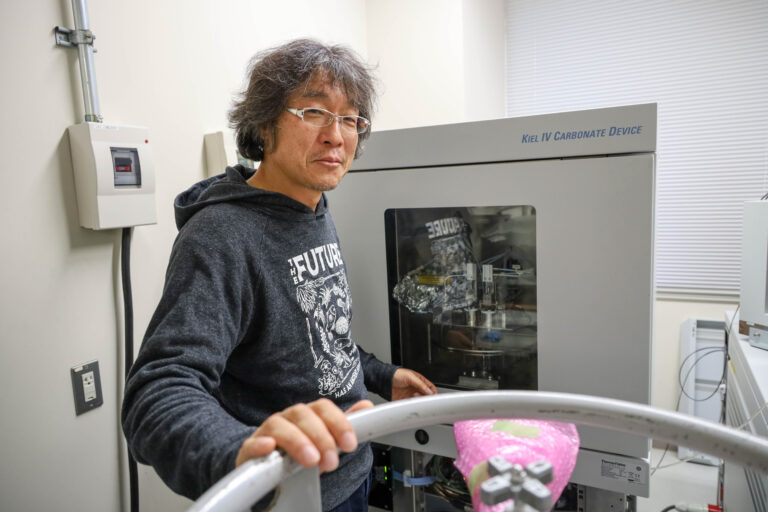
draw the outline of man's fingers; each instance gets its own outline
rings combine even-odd
[[[249,454],[255,457],[267,455],[276,449],[276,442],[273,437],[259,436],[248,439],[248,450]]]
[[[419,373],[419,377],[422,379],[428,390],[428,394],[437,394],[437,389],[435,385],[429,380],[425,377],[420,374]]]
[[[282,416],[292,424],[295,428],[299,429],[302,435],[308,442],[301,447],[302,453],[298,456],[302,458],[299,462],[303,464],[302,460],[311,460],[312,456],[317,453],[320,471],[333,471],[338,465],[338,456],[335,432],[343,427],[343,423],[348,423],[342,411],[334,404],[328,400],[322,399],[306,405],[300,404],[290,407],[283,412]],[[286,445],[285,450],[294,457]]]
[[[237,456],[235,465],[238,466],[250,459],[268,455],[270,453],[276,448],[276,442],[274,438],[266,436],[251,436],[243,444]]]
[[[342,451],[351,452],[357,448],[358,442],[357,436],[351,426],[347,421],[346,425],[342,425],[342,428],[334,433],[337,444]],[[361,400],[354,404],[344,412],[346,416],[357,411],[373,407],[373,403],[369,400]]]
[[[369,400],[362,400],[352,405],[349,409],[346,410],[346,414],[349,414],[361,410],[373,407],[375,405]]]
[[[395,373],[393,379],[392,400],[396,400],[420,396],[437,394],[437,389],[431,381],[419,373],[409,369],[399,368]]]
[[[236,466],[251,458],[265,455],[277,447],[282,449],[304,467],[319,465],[320,471],[331,471],[337,468],[339,463],[338,449],[351,453],[357,446],[358,441],[346,414],[373,406],[372,402],[365,400],[355,403],[346,413],[328,399],[321,399],[308,404],[297,404],[267,418],[257,430],[242,444],[236,460]]]
[[[427,379],[422,375],[417,372],[412,372],[411,377],[411,381],[413,386],[417,388],[423,395],[428,395],[435,394],[437,391],[435,386]]]
[[[423,393],[427,395],[435,393],[436,389],[433,384],[420,374],[417,374],[417,377],[420,383],[419,387]]]
[[[282,449],[304,467],[310,467],[318,464],[321,460],[320,452],[311,439],[304,431],[304,429],[313,430],[312,422],[305,419],[298,423],[284,416],[286,411],[269,417],[256,431],[253,437],[262,436],[268,436],[274,439],[276,446]],[[323,422],[318,422],[321,427]]]
[[[428,395],[436,393],[436,389],[432,383],[422,375],[417,372],[410,370],[409,369],[405,375],[407,380],[407,385],[413,387],[423,395]]]
[[[427,384],[418,376],[414,376],[412,380],[412,385],[417,389],[417,393],[422,394],[431,394],[431,391]]]
[[[346,413],[339,408],[329,400],[321,399],[310,404],[315,411],[322,419],[327,427],[335,442],[335,446],[346,452],[350,452],[355,450],[358,444],[356,436],[352,427],[347,418],[346,414],[365,408],[372,406],[372,402],[365,400],[360,401],[354,404]]]

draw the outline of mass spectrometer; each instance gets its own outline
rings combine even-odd
[[[358,345],[381,358],[421,372],[445,392],[475,390],[534,390],[578,393],[649,404],[653,289],[654,194],[657,105],[641,105],[378,132],[373,133],[362,156],[329,199],[344,253],[354,305],[353,335]],[[649,440],[645,436],[580,426],[581,449],[571,482],[590,500],[589,510],[617,508],[635,496],[649,496]],[[377,444],[377,455],[398,473],[418,477],[448,471],[456,451],[450,425],[438,425],[387,436]],[[443,510],[462,501],[445,478],[442,485],[412,486],[396,481],[373,506],[393,510]]]

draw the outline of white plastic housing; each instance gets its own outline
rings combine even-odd
[[[233,166],[239,163],[252,168],[256,167],[255,162],[242,156],[238,151],[234,131],[227,129],[210,133],[204,135],[204,143],[206,158],[207,177],[215,176],[224,172],[227,166]]]
[[[68,127],[74,174],[80,225],[86,228],[97,230],[121,228],[139,225],[155,224],[157,220],[155,200],[155,181],[153,161],[148,129],[141,127],[108,125],[99,123],[85,122]],[[115,154],[134,158],[130,166],[121,166],[114,158]]]

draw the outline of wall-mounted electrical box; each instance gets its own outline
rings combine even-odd
[[[205,134],[204,141],[206,160],[207,176],[210,177],[223,173],[226,167],[241,164],[247,167],[256,168],[255,161],[243,157],[238,151],[233,130],[224,130],[216,132]]]
[[[142,127],[109,125],[100,123],[88,122],[74,125],[68,128],[74,173],[80,223],[83,227],[96,230],[119,228],[156,223],[155,186],[154,167],[148,130]]]

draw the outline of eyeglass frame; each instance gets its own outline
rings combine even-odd
[[[345,126],[343,122],[345,118],[351,119],[355,119],[355,127],[358,127],[359,120],[365,121],[366,127],[361,131],[357,131],[357,128],[353,131],[358,135],[362,134],[369,130],[371,125],[370,121],[365,117],[357,115],[339,115],[319,107],[307,107],[300,109],[289,107],[285,107],[285,110],[297,116],[304,122],[311,126],[322,127],[326,127],[332,125],[337,118],[342,120],[340,123],[343,130]],[[304,119],[304,112],[307,110],[314,110],[322,112],[329,115],[329,121],[325,124],[314,124]]]

